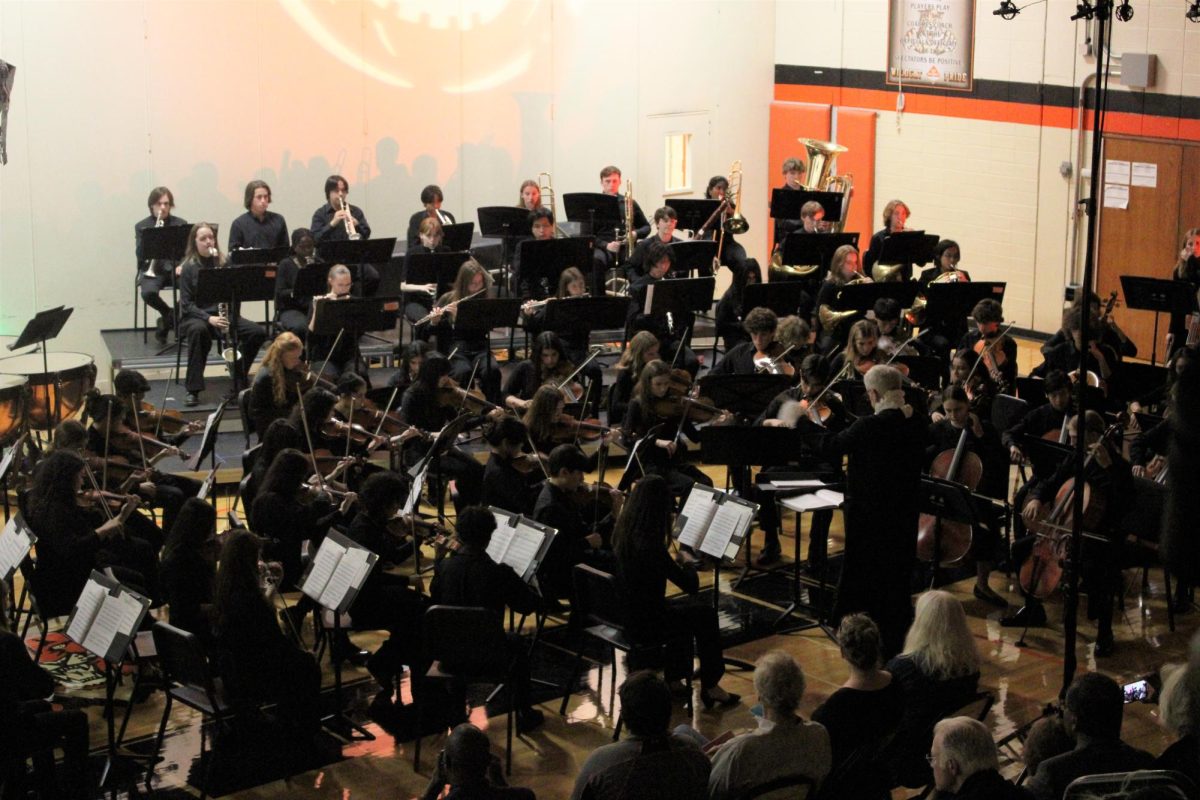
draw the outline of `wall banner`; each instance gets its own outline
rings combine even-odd
[[[975,0],[889,0],[889,36],[887,85],[907,84],[965,91],[973,89],[973,65]]]

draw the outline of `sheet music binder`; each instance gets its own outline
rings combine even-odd
[[[322,607],[340,614],[348,611],[378,560],[378,556],[368,549],[357,544],[336,530],[331,530],[326,536],[317,552],[310,562],[301,582],[301,591]]]
[[[681,315],[691,312],[706,312],[711,308],[716,281],[714,277],[662,279],[649,284],[646,289],[644,308],[642,314],[649,316],[661,316],[669,312]]]
[[[16,511],[0,533],[0,581],[8,582],[12,580],[14,574],[33,546],[37,541],[37,537],[25,522],[20,511]]]
[[[539,523],[520,514],[516,514],[492,505],[489,509],[495,518],[496,526],[487,549],[488,556],[496,563],[510,566],[526,584],[532,581],[557,533],[557,529]]]
[[[672,535],[682,545],[689,546],[699,552],[727,562],[732,562],[739,552],[759,506],[729,493],[696,482],[692,488],[682,509],[675,520]]]
[[[67,636],[93,654],[111,665],[122,662],[125,652],[135,637],[150,606],[150,600],[130,590],[108,575],[93,570],[70,615],[65,631]]]

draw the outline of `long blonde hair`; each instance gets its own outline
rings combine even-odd
[[[536,390],[522,419],[530,434],[536,440],[546,440],[550,438],[553,432],[559,406],[562,401],[562,394],[553,385],[542,385]]]
[[[631,374],[635,382],[648,361],[645,357],[650,348],[659,343],[657,338],[651,331],[639,331],[630,340],[617,365],[618,368],[631,370]]]
[[[902,654],[912,658],[921,672],[928,676],[941,680],[969,675],[979,671],[980,659],[961,604],[953,595],[941,590],[930,590],[920,595],[916,603],[914,620],[906,636]]]
[[[303,349],[303,343],[295,334],[286,331],[281,333],[273,340],[264,357],[261,368],[267,370],[271,376],[273,398],[277,406],[281,407],[287,404],[287,385],[282,357],[285,352],[299,351]]]

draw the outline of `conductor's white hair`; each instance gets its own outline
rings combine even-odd
[[[865,387],[876,392],[882,396],[890,391],[902,389],[902,374],[895,368],[889,365],[879,364],[869,369],[864,378]]]

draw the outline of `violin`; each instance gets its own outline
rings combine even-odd
[[[77,504],[83,508],[94,508],[102,503],[111,512],[120,512],[129,504],[133,508],[138,508],[143,506],[141,499],[135,495],[131,495],[95,489],[82,489],[76,495]]]
[[[320,387],[336,393],[336,384],[331,380],[311,371],[308,362],[300,361],[296,369],[284,371],[284,380],[289,394],[296,392],[302,394],[316,387]]]
[[[439,405],[463,410],[471,413],[480,414],[492,411],[500,407],[485,399],[481,391],[476,389],[470,390],[464,389],[452,381],[452,385],[439,387],[437,391],[437,398]]]
[[[168,456],[177,456],[185,459],[189,457],[177,447],[166,443],[146,433],[139,433],[123,427],[119,427],[109,433],[108,440],[109,444],[114,450],[123,451],[125,455],[136,454],[146,460],[146,469],[150,468],[153,464]]]
[[[581,441],[594,441],[607,435],[614,429],[607,426],[602,425],[598,419],[578,419],[569,414],[563,413],[555,420],[554,425],[550,438],[556,442],[573,442],[577,439]]]
[[[784,348],[779,341],[773,341],[764,351],[756,350],[753,359],[756,374],[782,374],[790,376],[795,375],[795,367],[785,357],[797,346],[793,345]]]
[[[624,492],[617,490],[608,483],[600,481],[593,483],[582,483],[570,497],[577,504],[585,508],[595,508],[597,517],[612,512],[614,508],[614,493],[623,500],[625,496]]]
[[[373,433],[356,423],[349,423],[335,419],[331,419],[322,424],[320,430],[322,434],[331,439],[348,438],[353,444],[365,447],[376,444],[377,438]]]
[[[172,436],[181,435],[190,435],[201,432],[204,428],[204,423],[199,420],[187,421],[178,410],[170,409],[159,410],[151,403],[142,401],[137,411],[138,425],[144,429],[153,429],[156,434],[160,433]]]
[[[937,515],[922,513],[919,519],[917,554],[922,561],[933,562],[936,556],[938,565],[945,567],[959,563],[969,552],[972,540],[971,524],[943,519]],[[938,454],[930,469],[930,476],[962,485],[972,491],[976,489],[982,477],[983,463],[977,454],[965,448],[971,422],[969,418],[961,432],[956,447],[952,450],[947,449]]]
[[[878,356],[884,354],[877,347],[875,352],[868,356],[855,360],[854,366],[860,377],[864,377],[870,369],[879,364],[885,364],[894,368],[907,378],[910,371],[908,365],[897,362],[880,360]]]
[[[534,472],[535,470],[543,472],[548,468],[548,459],[541,454],[527,453],[521,453],[514,457],[511,463],[512,467],[518,472],[523,475],[528,475]]]
[[[973,350],[982,363],[988,374],[996,384],[1002,392],[1006,387],[1006,382],[1000,368],[1007,363],[1008,357],[1003,348],[995,346],[1002,342],[1003,335],[997,335],[992,338],[982,337],[974,343]]]
[[[693,385],[693,379],[691,374],[686,370],[682,368],[672,368],[669,374],[670,378],[667,392],[667,396],[681,397],[690,393]]]
[[[668,393],[665,397],[654,399],[651,405],[654,414],[660,418],[688,420],[700,423],[708,422],[727,413],[724,409],[717,408],[712,403],[710,399],[705,397],[693,398],[689,396],[672,396]]]
[[[814,400],[804,397],[798,403],[798,408],[802,415],[819,422],[823,423],[828,421],[833,413],[832,408],[826,403],[818,398]]]

